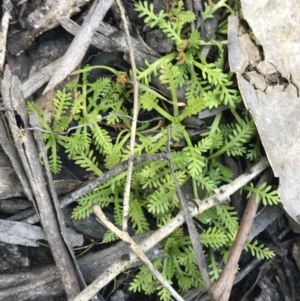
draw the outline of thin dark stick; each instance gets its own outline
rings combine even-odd
[[[204,252],[200,243],[200,238],[190,211],[187,200],[182,192],[177,180],[174,170],[171,158],[170,144],[171,134],[171,127],[168,127],[168,139],[167,144],[168,158],[169,164],[171,171],[175,184],[177,191],[178,198],[182,207],[185,219],[191,239],[191,242],[195,252],[195,256],[197,263],[199,269],[201,273],[205,287],[209,292],[210,284],[208,269],[204,254]]]

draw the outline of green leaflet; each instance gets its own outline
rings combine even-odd
[[[258,243],[258,241],[255,241],[252,243],[247,242],[245,246],[246,251],[250,251],[253,257],[256,257],[260,259],[269,259],[275,256],[274,252],[270,250],[266,247],[261,244]]]
[[[244,186],[243,189],[248,191],[248,196],[249,198],[252,193],[255,193],[256,197],[255,200],[257,203],[261,200],[264,206],[269,205],[276,205],[281,202],[280,198],[276,190],[273,190],[271,186],[267,186],[267,183],[263,183],[260,187],[256,188],[255,188],[251,186]]]

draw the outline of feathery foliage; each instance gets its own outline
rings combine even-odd
[[[164,122],[145,122],[138,128],[134,154],[152,154],[165,151],[168,138],[167,123],[171,128],[171,156],[179,185],[191,183],[195,199],[199,199],[198,192],[202,191],[205,196],[212,195],[217,187],[233,180],[233,172],[217,159],[224,154],[231,156],[244,156],[247,160],[256,161],[260,156],[260,146],[254,123],[247,113],[239,115],[235,109],[241,98],[236,90],[232,88],[231,75],[222,71],[224,59],[224,44],[215,40],[211,42],[219,56],[215,63],[209,63],[200,54],[199,47],[205,44],[197,30],[186,34],[188,24],[196,19],[191,11],[185,11],[183,1],[179,0],[170,12],[154,13],[153,3],[143,2],[135,3],[135,8],[148,26],[159,28],[175,42],[175,50],[151,64],[145,62],[145,68],[138,71],[139,87],[139,112],[162,117]],[[46,131],[43,135],[52,172],[59,173],[62,165],[58,150],[63,149],[71,160],[83,168],[98,176],[104,173],[98,158],[103,158],[105,169],[111,169],[129,158],[130,121],[126,101],[132,92],[130,77],[109,67],[99,66],[87,67],[76,72],[82,75],[82,82],[70,82],[64,90],[58,91],[54,100],[55,110],[51,126],[45,122],[41,109],[32,102],[27,103],[29,112],[37,111],[41,127]],[[146,232],[153,228],[153,220],[159,228],[165,224],[180,210],[180,204],[176,194],[176,188],[167,161],[146,162],[134,168],[130,197],[130,208],[129,212],[130,224],[137,234]],[[232,207],[221,205],[202,213],[199,218],[206,229],[199,235],[207,257],[211,281],[217,279],[220,273],[220,262],[225,261],[238,229],[239,223],[236,211]],[[198,270],[189,236],[185,235],[183,228],[179,228],[164,241],[164,249],[168,257],[155,261],[155,266],[171,284],[175,280],[183,294],[193,287],[204,288],[200,274]],[[124,172],[109,179],[92,192],[80,198],[72,214],[72,219],[83,219],[91,215],[92,204],[98,204],[103,208],[109,206],[113,208],[116,225],[120,225],[122,217],[122,195],[124,190],[126,173]],[[216,115],[211,125],[201,132],[195,141],[189,136],[189,129],[184,122],[186,118],[197,114],[205,109],[215,108],[226,104],[230,109],[235,120],[228,124],[221,124],[222,112]],[[142,267],[131,285],[133,291],[143,291],[148,294],[157,293],[163,301],[171,300],[169,294],[152,276],[146,268]],[[269,186],[263,185],[257,189],[252,187],[243,187],[250,193],[255,193],[264,205],[279,203],[278,195]],[[104,68],[112,72],[116,78],[100,78],[92,84],[87,81],[88,73],[95,68]],[[255,256],[261,258],[271,258],[272,252],[256,242],[248,243],[245,247]],[[158,75],[161,83],[169,89],[170,100],[161,95],[149,86],[152,77]],[[102,241],[109,242],[115,240],[115,235],[108,230]],[[177,92],[180,87],[185,87],[185,102],[178,99]],[[213,6],[205,9],[205,16],[209,17],[214,11]],[[109,130],[112,126],[117,132],[117,137],[113,138]],[[227,7],[224,1],[220,1],[220,6]]]

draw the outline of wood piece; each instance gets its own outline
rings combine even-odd
[[[10,13],[12,9],[12,5],[10,0],[4,0],[2,4],[2,8],[3,14],[1,22],[0,39],[0,71],[3,72],[5,59],[6,49],[7,34],[9,25]]]
[[[1,179],[0,186],[0,199],[6,199],[16,197],[23,197],[25,196],[24,189],[14,169],[10,167],[0,167],[0,175]]]
[[[3,220],[0,220],[0,241],[11,244],[23,245],[24,246],[39,247],[40,245],[36,242],[39,240],[46,240],[44,233],[41,227],[19,222]],[[83,236],[77,233],[73,229],[68,229],[68,236],[73,247],[78,246],[83,246]]]
[[[293,258],[295,259],[299,272],[300,270],[300,241],[299,236],[294,243],[292,248],[292,252]]]
[[[7,199],[19,197],[25,197],[26,195],[24,191],[24,188],[21,183],[15,171],[12,167],[0,167],[0,176],[1,180],[0,185],[0,199]],[[82,184],[82,182],[75,180],[55,180],[54,183],[55,189],[58,195],[65,195],[70,192],[74,190]]]
[[[263,261],[263,259],[256,258],[252,258],[254,259],[241,270],[238,273],[235,277],[233,284],[235,285],[236,284],[245,278],[257,265]]]
[[[45,185],[45,180],[41,166],[37,158],[39,157],[32,132],[27,132],[23,140],[20,140],[21,131],[17,124],[16,120],[15,111],[18,115],[20,122],[27,128],[29,125],[25,102],[21,90],[21,84],[18,78],[12,75],[9,68],[5,68],[4,77],[2,81],[2,93],[4,105],[8,110],[6,113],[16,148],[20,157],[33,193],[27,196],[33,202],[39,215],[48,242],[54,258],[60,271],[65,290],[68,298],[71,299],[79,292],[79,288],[71,259],[61,234],[60,230],[50,196]]]
[[[55,210],[57,220],[62,238],[64,243],[68,249],[77,278],[81,288],[87,287],[78,265],[77,260],[73,251],[71,241],[68,233],[63,214],[61,210],[57,194],[53,182],[52,175],[48,158],[43,139],[42,134],[38,129],[34,133],[35,138],[37,142],[38,148],[42,158],[45,169],[45,174],[46,182],[48,186],[49,194],[52,200],[52,203]],[[38,116],[36,112],[30,116],[30,124],[34,127],[39,127],[40,125],[38,121]],[[98,298],[93,298],[94,301]]]
[[[60,64],[61,58],[41,69],[33,74],[30,78],[23,82],[22,87],[22,91],[25,99],[29,97],[47,82],[49,81],[51,77],[54,72],[58,67]]]
[[[271,270],[276,269],[280,266],[280,259],[279,257],[275,257],[270,260],[266,262],[260,267],[258,275],[256,279],[255,278],[255,282],[245,295],[243,297],[241,301],[252,301],[257,296],[257,291],[256,293],[257,285],[258,285],[261,278],[265,275]],[[275,272],[271,273],[274,274],[274,273]]]
[[[216,108],[210,109],[205,109],[198,113],[198,117],[199,119],[203,119],[208,118],[214,116],[220,112],[225,111],[223,110],[228,110],[229,108],[228,106],[222,105]]]
[[[0,220],[0,241],[11,244],[15,244],[34,247],[38,247],[37,240],[45,239],[44,233],[40,227],[31,225],[24,223],[9,221],[4,220]]]
[[[4,200],[0,200],[0,211],[7,214],[14,214],[23,210],[30,208],[32,208],[32,202],[17,198],[16,199],[12,198],[14,199]]]
[[[102,21],[107,12],[112,4],[113,4],[114,0],[96,0],[85,19],[79,31],[73,40],[70,46],[65,54],[62,59],[59,68],[55,72],[49,82],[43,93],[44,94],[51,90],[58,84],[63,80],[79,65],[87,50],[91,42],[92,37],[98,26],[100,21]]]
[[[45,301],[49,297],[58,296],[63,294],[64,290],[59,272],[55,265],[45,266],[45,267],[26,272],[22,272],[15,274],[6,274],[0,275],[0,300],[5,301],[34,300],[38,297],[43,297]],[[129,246],[123,242],[119,242],[113,246],[102,251],[92,252],[78,259],[80,268],[87,283],[90,283],[98,277],[111,263],[116,261],[129,252]],[[160,249],[161,245],[159,245],[145,254],[152,260],[164,257],[165,253]],[[148,235],[143,234],[132,238],[138,243]],[[129,268],[133,268],[141,265],[141,261],[135,261]]]
[[[0,142],[3,149],[6,154],[9,158],[12,164],[13,168],[21,183],[24,191],[29,201],[33,201],[33,198],[29,182],[23,167],[15,145],[14,144],[11,132],[9,129],[9,126],[4,116],[3,112],[0,112]],[[1,85],[1,91],[3,99],[9,95],[9,85]],[[8,191],[8,195],[13,198],[11,191]]]
[[[105,52],[111,52],[112,50],[120,52],[128,53],[129,51],[126,41],[125,36],[123,32],[108,24],[103,22],[102,21],[92,37],[91,44]],[[28,79],[22,84],[22,90],[25,98],[27,98],[48,81],[49,81],[52,75],[61,63],[61,58],[54,62],[38,71],[37,71]],[[160,55],[147,46],[142,40],[133,38],[131,37],[133,44],[133,49],[136,62],[138,67],[143,67],[146,60],[150,63],[154,62]],[[74,35],[76,35],[80,29],[80,26],[66,16],[60,16],[59,19],[63,27],[69,32]],[[159,80],[153,78],[155,85],[161,89],[166,94],[168,94],[168,90],[164,86],[160,84]],[[125,60],[129,61],[128,56],[125,56]]]
[[[0,187],[0,199],[8,199],[18,197],[22,197],[22,198],[26,197],[23,186],[10,160],[14,160],[13,152],[9,152],[9,158],[6,153],[0,150],[0,180],[1,178]],[[55,190],[59,196],[64,195],[74,190],[83,183],[80,181],[71,179],[67,180],[62,179],[60,180],[54,180]],[[0,143],[4,144],[4,138],[0,142]],[[1,130],[4,130],[0,128],[0,138],[1,136]],[[27,207],[33,207],[32,203],[31,206],[27,205]],[[13,209],[17,211],[17,208]],[[23,207],[19,210],[24,209]]]
[[[59,25],[58,16],[64,15],[69,17],[79,12],[81,7],[89,2],[91,0],[74,0],[70,1],[60,0],[45,0],[42,5],[40,5],[32,12],[26,17],[25,22],[26,30],[17,33],[11,36],[8,41],[8,51],[13,55],[18,55],[29,47],[35,38],[40,35],[44,32],[54,28]]]
[[[248,240],[251,240],[264,230],[276,220],[284,213],[281,207],[279,206],[267,206],[262,208],[256,216],[253,222],[250,232],[248,236]]]

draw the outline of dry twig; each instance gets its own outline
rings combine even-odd
[[[175,299],[180,301],[184,301],[182,298],[173,288],[159,272],[153,265],[151,262],[136,243],[132,240],[128,233],[120,230],[116,227],[107,219],[99,205],[94,205],[93,208],[93,212],[101,222],[103,224],[110,230],[117,235],[120,239],[128,244],[134,253],[147,267],[151,273],[169,292]]]
[[[241,221],[239,229],[234,242],[231,248],[228,260],[219,278],[212,286],[210,290],[210,294],[214,301],[226,301],[229,299],[234,279],[236,273],[239,260],[249,233],[255,216],[259,205],[260,204],[255,202],[256,195],[253,193],[248,201],[243,217]],[[267,181],[271,171],[266,171],[259,181],[257,187],[261,186],[265,182]]]
[[[120,10],[126,36],[126,38],[129,50],[131,64],[133,76],[133,95],[134,99],[133,104],[133,117],[131,127],[130,152],[128,163],[128,168],[126,181],[123,200],[123,216],[122,231],[127,232],[128,225],[129,211],[129,203],[131,183],[133,167],[134,149],[137,123],[138,111],[138,84],[136,71],[136,67],[131,38],[128,26],[128,22],[125,15],[125,11],[123,6],[120,0],[117,0],[117,3]]]

